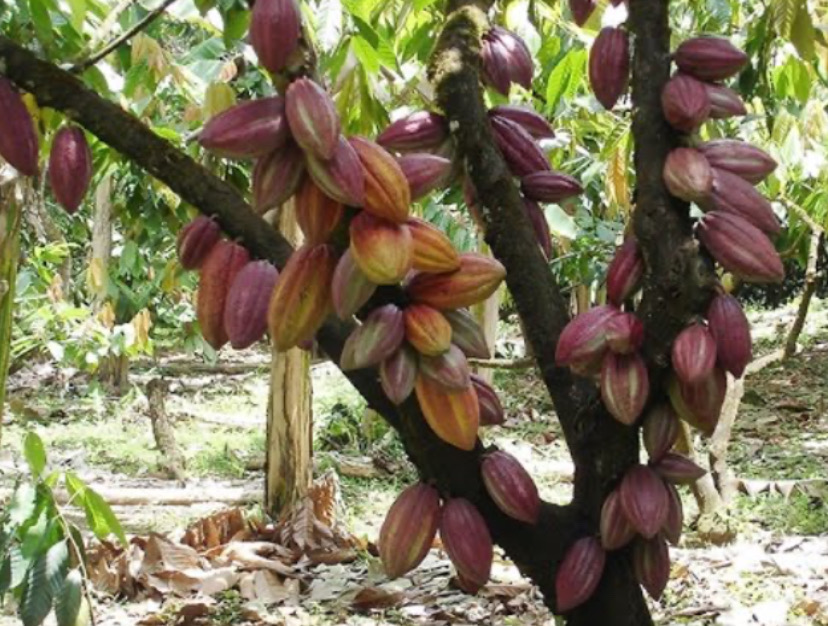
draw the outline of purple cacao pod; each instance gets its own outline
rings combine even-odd
[[[482,479],[490,496],[500,510],[515,519],[531,524],[535,524],[539,516],[541,503],[537,488],[532,478],[521,464],[515,457],[504,451],[496,451],[485,456],[481,466]]]
[[[376,309],[369,314],[362,325],[356,328],[345,342],[340,359],[340,366],[343,371],[358,369],[377,365],[395,353],[400,347],[404,339],[405,331],[403,313],[396,305],[389,304]]]
[[[289,132],[285,112],[284,99],[279,96],[275,96],[242,102],[223,111],[209,120],[199,134],[198,139],[202,147],[220,156],[239,159],[264,156],[283,146],[289,136]]]
[[[620,307],[624,302],[637,292],[645,271],[644,261],[638,244],[634,237],[628,237],[617,250],[608,268],[607,275],[607,298],[609,302]]]
[[[595,40],[589,54],[589,78],[592,89],[596,97],[605,109],[612,110],[616,103],[627,87],[630,71],[629,37],[626,31],[620,28],[610,27],[604,27]]]
[[[556,573],[556,613],[564,614],[587,601],[595,591],[602,577],[606,560],[606,553],[599,540],[593,537],[584,537],[574,542],[567,551]]]
[[[493,544],[486,522],[471,502],[462,498],[453,498],[444,505],[440,528],[440,534],[445,550],[460,575],[471,584],[481,587],[489,580],[493,558]]]
[[[440,499],[437,490],[428,485],[418,483],[407,488],[399,495],[388,511],[379,534],[378,548],[385,572],[391,578],[397,578],[417,567],[423,561],[431,547],[440,523],[441,515]]]
[[[55,136],[50,154],[48,175],[51,188],[57,200],[66,211],[71,214],[78,209],[87,190],[92,176],[92,154],[82,129],[75,126],[61,128]]]
[[[662,93],[661,100],[664,115],[669,124],[678,130],[688,134],[696,131],[708,118],[710,114],[711,104],[704,83],[686,74],[677,74],[669,80]]]
[[[636,465],[627,471],[619,487],[619,494],[621,506],[629,521],[640,534],[646,538],[651,538],[656,536],[666,520],[669,503],[669,497],[663,479],[650,468],[642,465]]]
[[[705,83],[705,87],[707,91],[711,106],[710,115],[711,119],[724,119],[732,117],[747,115],[747,110],[743,101],[739,95],[733,90],[727,87],[717,84]]]
[[[697,383],[689,384],[683,383],[675,377],[669,387],[669,393],[672,404],[680,418],[692,426],[700,430],[707,435],[712,435],[718,422],[727,389],[727,380],[725,372],[722,368],[716,366],[710,376]]]
[[[464,390],[471,384],[470,373],[468,362],[464,353],[455,345],[451,344],[449,348],[445,353],[435,356],[420,355],[419,364],[419,371],[424,375],[437,383],[447,391]]]
[[[344,137],[340,136],[332,158],[327,161],[315,157],[311,154],[306,153],[306,166],[311,177],[323,192],[331,198],[348,206],[362,206],[365,199],[365,176],[362,163],[356,151]]]
[[[548,171],[550,168],[547,156],[534,139],[522,126],[505,118],[493,117],[490,121],[495,140],[512,174],[518,177],[523,177],[536,172]]]
[[[388,150],[405,153],[406,152],[431,151],[438,150],[449,138],[447,120],[441,115],[427,111],[418,111],[396,121],[392,123],[378,136],[376,142]]]
[[[499,425],[503,423],[504,419],[504,411],[502,405],[496,392],[483,378],[473,373],[470,374],[471,381],[477,395],[479,410],[479,423],[484,426]]]
[[[583,26],[587,21],[594,11],[597,5],[596,0],[569,0],[569,7],[573,17],[573,19],[578,26]]]
[[[682,533],[683,525],[683,505],[679,494],[675,486],[668,483],[666,486],[669,496],[669,507],[666,521],[662,531],[665,537],[671,544],[678,545]]]
[[[663,180],[670,194],[684,201],[700,203],[707,201],[710,197],[713,189],[713,170],[705,157],[700,151],[690,148],[676,148],[670,152],[665,162],[663,173]]]
[[[413,392],[418,369],[417,356],[414,350],[404,343],[394,354],[382,361],[379,369],[381,385],[386,395],[393,403],[398,405],[405,401]]]
[[[721,139],[703,143],[698,149],[704,154],[711,166],[720,170],[725,170],[743,178],[750,183],[757,184],[763,180],[776,169],[777,163],[769,154],[757,147],[741,140]]]
[[[741,377],[752,358],[752,342],[749,323],[741,306],[736,298],[723,292],[714,297],[708,309],[707,316],[710,331],[716,343],[718,361],[723,368],[737,378]]]
[[[532,225],[535,235],[537,241],[546,258],[550,260],[552,253],[552,245],[551,234],[545,214],[539,204],[529,199],[523,198],[524,210]]]
[[[607,496],[602,507],[600,522],[600,530],[601,542],[604,549],[609,551],[619,549],[627,545],[636,536],[636,531],[626,516],[621,505],[619,492],[615,489]]]
[[[606,339],[609,350],[617,354],[627,355],[638,351],[643,343],[644,335],[644,328],[642,323],[634,314],[622,312],[611,319],[607,322],[606,331]]]
[[[467,357],[486,359],[491,357],[484,332],[472,315],[467,310],[461,309],[443,311],[443,314],[449,322],[452,328],[452,342],[464,352]]]
[[[562,173],[551,171],[537,171],[523,177],[521,181],[521,191],[528,199],[543,203],[559,203],[568,198],[579,195],[583,192],[582,186],[572,177]]]
[[[489,110],[489,117],[496,118],[506,119],[518,124],[534,138],[539,139],[553,138],[555,136],[552,128],[548,121],[541,115],[533,109],[528,107],[512,105],[499,105]]]
[[[644,418],[642,428],[642,437],[651,462],[656,462],[671,450],[678,438],[680,430],[680,424],[677,416],[671,405],[666,403],[661,403],[652,407]]]
[[[666,481],[673,484],[689,485],[695,482],[708,472],[702,468],[690,459],[682,455],[675,453],[667,453],[652,466],[655,471]]]
[[[556,363],[562,367],[576,362],[593,361],[602,357],[607,348],[606,335],[607,322],[620,313],[615,306],[605,305],[590,309],[572,319],[564,328],[558,340],[556,348]]]
[[[601,374],[601,397],[608,411],[620,422],[627,425],[633,424],[639,416],[649,396],[649,381],[647,367],[640,354],[620,355],[609,352],[604,356]]]
[[[177,239],[177,253],[182,267],[188,270],[194,270],[199,269],[221,236],[221,229],[216,221],[204,215],[200,215],[180,230]]]
[[[301,30],[301,20],[300,9],[296,0],[257,0],[251,13],[250,26],[250,40],[253,48],[261,64],[271,73],[278,73],[286,67],[290,58],[298,47]]]
[[[772,243],[762,231],[740,216],[720,211],[712,211],[704,216],[700,221],[696,232],[701,242],[715,259],[726,269],[748,282],[765,283],[781,282],[784,277],[784,269],[780,258]]]
[[[693,323],[681,331],[674,341],[672,348],[672,364],[677,377],[684,383],[696,383],[705,378],[711,373],[716,363],[716,343],[706,326],[700,323]]]
[[[234,349],[244,349],[252,345],[264,336],[267,326],[267,317],[270,298],[278,277],[278,270],[269,262],[262,260],[250,262],[241,269],[234,279],[226,298],[224,313],[224,324],[230,343]]]
[[[713,185],[707,208],[737,215],[743,218],[761,230],[771,235],[775,235],[780,232],[781,226],[774,212],[770,202],[747,181],[733,173],[713,167]]]
[[[262,214],[268,210],[282,204],[295,194],[301,184],[305,170],[305,165],[302,152],[294,143],[290,142],[280,148],[257,160],[252,176],[253,203],[256,211]]]
[[[344,320],[353,316],[370,298],[376,290],[377,285],[370,281],[354,260],[350,250],[346,250],[338,262],[333,277],[331,286],[333,306],[338,316]]]
[[[713,36],[701,36],[684,41],[677,49],[674,54],[674,59],[680,70],[701,80],[710,81],[716,81],[728,78],[738,73],[748,61],[747,55],[730,43],[727,39]]]
[[[527,89],[531,88],[533,69],[533,64],[530,52],[522,39],[513,33],[499,26],[494,26],[484,35],[481,52],[484,77],[488,83],[503,95],[508,95],[511,82],[517,83]]]
[[[660,600],[669,578],[670,568],[669,549],[665,539],[659,535],[649,539],[641,539],[634,545],[632,558],[633,562],[633,569],[637,579],[651,597],[655,600]]]
[[[410,153],[397,158],[399,165],[409,184],[411,195],[411,200],[417,200],[434,190],[443,188],[450,180],[453,168],[452,162],[448,159],[428,153]]]
[[[26,176],[35,176],[38,172],[38,139],[33,120],[20,95],[9,80],[0,75],[0,156],[22,174]]]
[[[340,134],[340,122],[336,107],[330,95],[321,85],[307,78],[299,78],[291,83],[287,89],[285,99],[285,111],[292,137],[303,150],[323,160],[330,160],[335,152]]]

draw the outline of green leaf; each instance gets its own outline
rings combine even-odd
[[[584,72],[586,53],[583,49],[574,49],[569,51],[550,73],[547,85],[546,95],[547,101],[546,108],[547,114],[553,114],[556,110],[560,101],[565,95],[572,96],[580,86]]]
[[[379,72],[380,66],[379,57],[376,51],[367,40],[360,36],[353,36],[351,42],[351,48],[357,58],[369,74],[375,74]]]
[[[790,39],[792,28],[798,13],[800,0],[773,0],[772,10],[775,27],[778,34],[783,38]]]
[[[806,2],[802,2],[797,12],[796,17],[791,29],[790,38],[801,58],[806,61],[813,60],[815,53],[815,28]]]
[[[68,547],[65,540],[53,545],[35,561],[28,573],[25,593],[21,602],[19,613],[24,626],[39,626],[45,619],[51,610],[53,597],[60,589],[66,577],[69,561]]]
[[[0,598],[11,588],[11,555],[6,555],[0,563]]]
[[[86,485],[77,475],[70,471],[65,472],[65,483],[70,499],[70,503],[76,506],[83,506],[83,500],[85,499]]]
[[[38,478],[42,473],[46,465],[47,460],[44,446],[40,437],[34,431],[29,431],[26,435],[24,440],[23,447],[24,455],[33,475]]]
[[[55,600],[55,615],[58,626],[76,626],[78,620],[83,594],[83,579],[80,571],[76,568],[69,572]]]
[[[87,5],[86,0],[67,0],[69,4],[71,12],[70,23],[80,34],[82,29],[87,10]]]
[[[87,487],[85,492],[84,505],[87,520],[94,534],[100,539],[107,537],[110,533],[115,534],[125,546],[127,542],[126,537],[119,521],[118,521],[110,507],[102,497],[91,488]]]
[[[46,3],[42,0],[29,0],[29,6],[36,35],[43,45],[48,47],[53,44],[54,40],[52,29],[52,23]]]
[[[25,558],[19,546],[14,546],[10,549],[8,558],[10,571],[10,577],[9,588],[13,589],[19,586],[25,579],[26,573],[32,560]]]
[[[231,50],[234,46],[248,30],[251,12],[246,10],[233,9],[228,11],[223,15],[224,21],[223,40],[227,49]]]
[[[9,523],[14,526],[19,526],[25,523],[32,515],[36,510],[37,492],[35,486],[30,483],[21,483],[14,492],[9,508]]]

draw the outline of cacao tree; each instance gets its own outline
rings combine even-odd
[[[438,532],[455,567],[460,588],[474,594],[488,579],[496,543],[541,590],[549,607],[572,624],[651,624],[641,587],[657,600],[669,581],[669,546],[681,535],[682,513],[677,487],[696,481],[704,471],[674,449],[683,421],[705,435],[714,431],[729,377],[741,377],[752,355],[749,328],[739,301],[726,290],[723,273],[749,283],[779,282],[785,273],[773,241],[783,227],[758,185],[775,171],[776,161],[759,147],[724,137],[707,141],[713,128],[746,114],[752,105],[739,95],[744,75],[756,71],[749,54],[718,34],[672,39],[671,11],[681,3],[662,0],[574,1],[555,16],[582,26],[613,16],[593,41],[586,65],[595,100],[629,125],[635,187],[630,195],[616,184],[615,203],[631,205],[630,226],[607,271],[606,301],[572,318],[559,274],[549,269],[555,254],[543,205],[574,205],[585,188],[564,161],[554,170],[544,143],[555,135],[546,115],[508,102],[513,91],[533,92],[535,69],[532,54],[520,36],[499,24],[502,9],[489,0],[448,0],[439,7],[417,6],[433,98],[428,108],[403,114],[376,135],[366,110],[377,103],[367,68],[330,84],[323,77],[358,61],[369,69],[376,61],[360,43],[331,58],[320,58],[297,0],[256,0],[251,10],[223,7],[225,36],[238,36],[249,21],[249,42],[276,93],[240,102],[212,117],[196,136],[202,148],[227,161],[253,162],[249,189],[221,179],[96,89],[91,77],[79,78],[5,33],[0,39],[0,155],[26,177],[39,174],[38,137],[21,93],[73,120],[51,145],[50,180],[56,199],[72,212],[89,183],[91,166],[83,128],[159,180],[203,214],[180,232],[177,246],[182,266],[201,272],[197,314],[205,340],[214,348],[248,346],[266,333],[279,351],[318,344],[377,412],[396,428],[421,480],[403,491],[388,513],[378,543],[387,575],[400,576],[420,563]],[[520,318],[525,337],[556,410],[575,468],[572,500],[563,506],[542,502],[531,477],[514,458],[487,445],[480,427],[503,419],[496,392],[486,381],[470,373],[468,359],[489,356],[484,335],[466,309],[489,297],[504,280]],[[412,204],[439,189],[460,196],[494,256],[458,252],[440,228],[412,214]],[[292,199],[306,243],[295,250],[261,215]],[[559,103],[569,89],[550,80],[546,95]],[[571,74],[578,61],[566,54],[559,63]],[[371,34],[370,15],[362,15],[360,37]],[[87,71],[101,56],[93,55],[73,68]],[[388,40],[375,30],[376,51]]]

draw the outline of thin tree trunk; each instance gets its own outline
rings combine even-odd
[[[727,459],[727,452],[732,435],[732,431],[744,392],[745,377],[735,379],[728,375],[728,389],[719,420],[709,443],[708,452],[711,475],[720,498],[719,506],[729,506],[738,492],[738,482],[735,476],[728,466]]]
[[[267,420],[265,506],[269,514],[275,518],[306,497],[312,479],[312,421],[311,400],[310,353],[297,348],[292,348],[286,352],[272,351],[271,386]],[[302,236],[296,222],[292,202],[288,202],[283,208],[279,218],[279,227],[283,234],[295,244]]]
[[[156,378],[149,381],[146,386],[148,405],[148,411],[151,421],[154,439],[161,455],[160,464],[170,477],[182,482],[186,480],[184,469],[184,459],[176,443],[174,429],[167,414],[165,404],[165,397],[169,385],[162,379]]]
[[[802,209],[795,205],[789,205],[789,209],[796,213],[809,227],[811,232],[805,278],[805,283],[797,314],[788,334],[784,350],[784,359],[788,359],[796,353],[797,344],[805,323],[811,301],[816,290],[818,276],[817,263],[824,233],[822,228]]]
[[[490,355],[494,357],[497,334],[497,328],[499,313],[499,306],[502,288],[500,288],[494,294],[484,301],[472,307],[472,314],[480,325],[483,331],[489,351]],[[485,380],[486,382],[491,383],[495,372],[489,368],[475,368],[475,373]],[[479,239],[478,251],[491,257],[491,251],[481,236]],[[527,350],[530,343],[526,342]]]
[[[700,515],[710,514],[721,508],[722,504],[721,497],[717,490],[712,477],[709,473],[690,486],[698,505]],[[696,460],[697,456],[693,442],[692,433],[686,423],[682,422],[679,437],[675,447],[678,452],[682,453],[691,459]]]

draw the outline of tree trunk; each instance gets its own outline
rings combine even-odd
[[[21,220],[24,205],[20,197],[30,188],[28,183],[19,184],[14,181],[22,179],[15,178],[4,184],[0,180],[0,441],[2,437],[2,426],[7,378],[10,359],[11,336],[16,276],[19,257],[19,247]]]
[[[811,228],[811,233],[805,277],[805,283],[797,314],[787,337],[784,352],[784,359],[788,359],[796,353],[798,340],[804,327],[811,301],[816,290],[818,277],[817,264],[823,236],[823,229],[802,210],[794,212]]]
[[[279,352],[274,348],[272,352],[271,386],[267,420],[265,496],[265,508],[274,519],[306,496],[312,477],[312,421],[311,400],[310,353],[295,347],[285,352]],[[288,240],[295,244],[302,238],[296,222],[292,201],[283,206],[279,219],[279,228]]]
[[[169,476],[183,483],[187,479],[184,470],[184,459],[176,443],[174,429],[169,419],[165,406],[165,397],[169,385],[162,379],[156,378],[149,381],[146,386],[146,391],[148,403],[148,411],[152,425],[153,435],[158,449],[161,455],[159,465],[166,471]]]
[[[472,307],[472,313],[482,328],[491,357],[495,356],[495,347],[497,336],[497,328],[499,313],[499,306],[502,288],[497,290],[494,294],[484,301]],[[475,368],[475,373],[482,377],[486,382],[491,384],[494,373],[491,368]],[[491,251],[481,236],[479,240],[478,251],[491,257]],[[526,344],[528,351],[529,347],[528,341]]]

